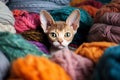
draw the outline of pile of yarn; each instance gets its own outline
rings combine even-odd
[[[44,10],[42,9],[50,11],[52,10],[56,10],[59,9],[63,7],[69,6],[69,4],[71,0],[10,0],[7,5],[8,5],[11,10],[18,9],[22,10],[26,10],[30,12],[34,12],[38,13],[41,11],[39,10]]]
[[[10,61],[12,61],[16,59],[17,58],[26,56],[28,54],[38,55],[42,56],[46,56],[43,52],[38,49],[38,47],[37,47],[24,39],[23,38],[22,36],[18,34],[14,34],[6,32],[0,32],[0,47],[1,45],[0,49],[7,57]]]
[[[35,29],[39,26],[40,26],[40,23],[39,14],[35,13],[31,13],[25,10],[16,10],[18,9],[12,11],[15,18],[15,25],[14,25],[17,32],[17,33],[21,33],[28,30]]]
[[[80,25],[78,29],[77,33],[76,33],[74,38],[73,41],[72,41],[70,46],[75,47],[77,47],[81,44],[86,41],[86,37],[91,26],[92,26],[93,22],[93,21],[90,15],[89,16],[89,12],[88,14],[85,10],[82,9],[78,9],[80,10]],[[70,15],[73,10],[77,9],[79,8],[69,7],[66,7],[56,10],[50,12],[53,17],[55,21],[65,21],[69,15]]]
[[[79,47],[75,52],[75,53],[88,58],[92,60],[93,62],[97,63],[102,55],[103,55],[104,51],[109,47],[118,45],[112,42],[92,42],[90,43],[84,43],[80,46]]]
[[[4,3],[0,1],[0,32],[4,32],[8,31],[6,32],[16,33],[16,31],[14,27],[15,20],[12,13],[9,9]]]
[[[92,75],[93,70],[93,66],[94,66],[92,61],[87,58],[81,56],[76,54],[68,49],[64,49],[62,50],[61,50],[57,52],[52,55],[51,60],[55,62],[64,68],[64,69],[72,78],[72,80],[87,80],[88,79],[89,80],[91,75]]]
[[[12,80],[20,80],[18,79],[27,80],[72,80],[69,76],[64,70],[64,69],[57,64],[44,57],[37,56],[31,55],[27,55],[26,57],[22,58],[18,58],[17,60],[13,61],[11,69],[11,73],[9,79]]]
[[[120,75],[119,77],[120,71],[120,46],[113,46],[115,47],[111,47],[107,49],[106,49],[103,55],[99,61],[96,67],[94,72],[93,79],[91,80],[120,80]]]

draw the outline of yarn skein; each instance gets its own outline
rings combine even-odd
[[[64,68],[64,69],[72,78],[72,80],[87,80],[88,79],[89,80],[92,73],[93,67],[93,62],[87,58],[83,57],[79,55],[77,55],[73,52],[67,49],[63,49],[57,52],[52,55],[51,60],[55,62]]]
[[[16,33],[16,31],[14,27],[15,20],[12,13],[9,9],[4,3],[0,1],[0,31],[3,32],[8,31],[6,32]]]
[[[94,72],[93,79],[91,80],[120,80],[120,75],[119,77],[120,71],[120,46],[119,45],[117,46],[111,47],[106,49],[103,55],[100,59],[96,67]]]
[[[109,25],[100,23],[95,23],[91,28],[89,32],[88,37],[87,37],[89,42],[98,41],[105,41],[117,43],[119,44],[120,42],[120,35],[119,37],[120,33],[120,27],[118,26]]]
[[[26,57],[22,58],[18,58],[17,60],[13,61],[12,65],[11,72],[9,79],[12,80],[20,80],[18,79],[27,80],[72,80],[69,76],[64,70],[63,68],[53,62],[48,59],[44,57],[37,56],[31,55],[27,55]]]
[[[15,18],[15,25],[14,25],[17,32],[17,33],[21,33],[28,30],[35,29],[39,26],[40,26],[40,23],[39,14],[35,13],[29,13],[28,11],[22,10],[14,10],[12,11]]]
[[[104,51],[109,47],[118,45],[117,44],[112,42],[92,42],[90,43],[83,43],[75,52],[75,53],[88,58],[92,60],[93,62],[97,63],[102,55],[103,55]]]
[[[24,39],[23,38],[22,36],[18,34],[14,34],[6,32],[0,32],[0,47],[1,45],[0,49],[6,56],[10,61],[12,61],[16,59],[17,58],[26,56],[27,54],[31,54],[35,55],[44,56],[48,57],[48,56],[38,49],[37,46],[36,46],[29,42]]]
[[[3,54],[0,50],[0,80],[4,80],[4,79],[6,76],[10,67],[10,63],[7,58],[4,54],[4,52]]]

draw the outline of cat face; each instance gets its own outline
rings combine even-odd
[[[41,26],[43,30],[47,35],[52,46],[57,48],[60,49],[65,48],[63,47],[68,47],[69,43],[72,41],[75,34],[76,33],[79,26],[80,14],[79,10],[77,10],[73,11],[69,17],[67,18],[66,22],[62,21],[57,21],[55,22],[52,17],[47,11],[44,10],[40,12],[40,14]]]

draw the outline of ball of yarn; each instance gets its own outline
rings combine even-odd
[[[70,5],[71,6],[75,6],[80,3],[84,1],[87,1],[85,0],[74,0],[76,1],[72,0],[71,0]]]
[[[106,14],[105,12],[103,16],[101,16],[100,20],[99,18],[99,23],[103,23],[116,26],[120,26],[120,22],[119,17],[120,17],[120,13],[112,12],[108,13],[110,12],[106,12]]]
[[[8,31],[6,32],[16,33],[16,31],[14,27],[14,23],[15,21],[12,13],[9,9],[4,3],[0,1],[0,31],[3,32]]]
[[[75,53],[88,58],[95,62],[95,63],[99,61],[100,58],[103,54],[106,49],[107,48],[113,46],[114,46],[118,45],[112,42],[92,42],[90,43],[83,43],[75,52]]]
[[[120,42],[120,35],[119,37],[120,33],[120,27],[118,26],[109,25],[100,23],[97,23],[93,25],[90,30],[88,36],[88,40],[89,42],[98,41],[103,41],[114,42],[119,44]]]
[[[8,72],[10,65],[10,63],[4,54],[0,51],[0,80],[4,80],[4,79]]]
[[[27,40],[32,41],[40,42],[44,44],[45,44],[45,45],[48,49],[50,46],[49,42],[46,36],[43,32],[44,31],[36,30],[30,30],[26,31],[20,34]]]
[[[86,0],[76,5],[75,7],[79,7],[84,5],[88,5],[92,6],[96,8],[100,8],[104,5],[102,3],[95,0]]]
[[[39,42],[33,41],[28,41],[35,45],[39,48],[39,50],[43,51],[45,54],[49,54],[49,52],[46,46],[43,44]]]
[[[24,58],[19,58],[15,61],[12,63],[12,65],[11,74],[9,79],[12,80],[20,80],[18,79],[27,80],[71,80],[69,76],[64,70],[64,69],[60,67],[60,66],[56,64],[44,57],[29,55],[28,55]]]
[[[98,11],[98,9],[89,5],[85,5],[78,7],[81,8],[87,11],[91,16],[92,17],[94,17],[95,16],[97,11]]]
[[[90,60],[84,57],[77,55],[73,52],[67,49],[62,49],[64,50],[61,50],[57,52],[54,54],[53,55],[51,58],[51,60],[55,62],[64,68],[67,73],[72,77],[72,80],[87,80],[88,79],[89,80],[92,73],[93,67],[93,62]]]
[[[40,24],[39,14],[35,13],[30,13],[26,11],[22,10],[13,10],[13,14],[15,18],[15,25],[14,25],[17,32],[17,33],[21,33],[27,30],[36,29],[36,26],[37,28]]]
[[[13,10],[15,9],[26,10],[30,12],[32,12],[39,13],[41,9],[42,10],[45,10],[50,11],[59,9],[64,7],[69,6],[69,4],[70,0],[10,0],[8,4],[7,4],[10,9]]]
[[[77,32],[74,37],[72,42],[70,43],[72,44],[76,44],[74,45],[78,46],[83,43],[86,39],[86,37],[91,26],[92,26],[93,22],[92,18],[91,17],[85,10],[81,9],[79,9],[80,11],[80,27],[79,27]],[[56,10],[50,12],[53,17],[55,21],[66,21],[67,17],[70,15],[73,10],[77,9],[79,8],[69,7],[66,7]]]
[[[22,36],[18,34],[14,34],[6,32],[0,32],[0,37],[1,35],[0,40],[0,47],[1,45],[0,49],[7,57],[10,61],[12,61],[16,59],[17,58],[26,56],[28,54],[38,55],[42,56],[46,56],[46,54],[45,54],[41,51],[34,45],[24,39],[23,38]]]
[[[115,47],[111,47],[109,48],[105,51],[103,56],[102,56],[95,69],[93,77],[93,80],[120,80],[120,75],[119,77],[120,71],[120,46],[113,46]]]
[[[97,22],[99,21],[100,17],[104,15],[104,13],[109,12],[110,13],[111,12],[115,12],[119,13],[120,11],[119,9],[120,7],[119,3],[115,2],[111,2],[111,3],[105,5],[100,8],[97,12],[95,16],[94,21]]]

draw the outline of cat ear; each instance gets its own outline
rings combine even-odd
[[[73,11],[69,16],[66,21],[66,23],[67,25],[72,27],[75,32],[77,32],[78,26],[79,28],[80,15],[80,11],[77,9]]]
[[[41,26],[44,32],[47,33],[48,29],[51,25],[55,23],[55,21],[54,20],[50,14],[50,13],[45,10],[41,10],[40,12],[40,16]]]

